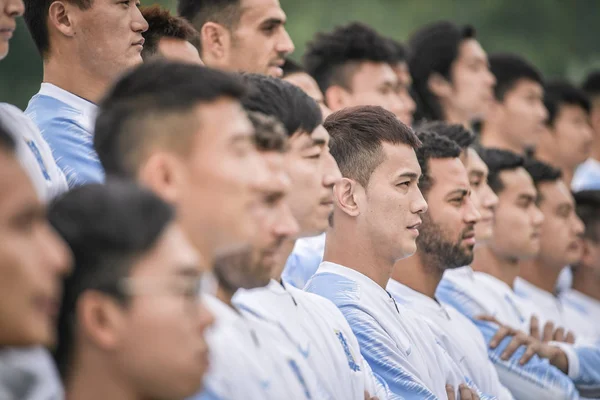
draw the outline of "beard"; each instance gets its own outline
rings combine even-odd
[[[436,223],[426,214],[422,216],[423,223],[420,229],[420,234],[417,238],[416,242],[418,251],[423,257],[426,266],[432,267],[442,271],[462,267],[471,264],[473,260],[473,247],[464,248],[461,244],[465,234],[473,231],[473,226],[468,227],[462,231],[457,240],[453,242],[447,239],[448,235],[440,225]]]

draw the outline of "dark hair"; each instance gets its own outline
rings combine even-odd
[[[276,78],[255,74],[244,74],[243,78],[249,87],[248,93],[242,98],[242,104],[247,110],[259,112],[274,117],[284,125],[287,135],[291,136],[299,131],[311,134],[322,122],[322,114],[317,103],[301,89],[290,83]]]
[[[459,46],[463,40],[475,38],[476,34],[475,29],[469,25],[459,27],[450,21],[440,21],[425,26],[412,34],[409,40],[409,66],[413,80],[413,92],[417,107],[414,120],[444,120],[444,114],[438,99],[429,89],[429,79],[432,74],[436,73],[451,81],[451,67],[453,63],[459,56]]]
[[[478,153],[489,168],[488,183],[491,189],[498,195],[505,187],[500,178],[501,172],[514,170],[524,166],[525,160],[522,156],[511,151],[494,148],[486,148],[478,147],[477,149]]]
[[[300,73],[306,73],[305,69],[298,63],[289,58],[286,58],[284,63],[282,67],[283,73],[283,77],[286,77],[293,74]]]
[[[392,63],[395,64],[405,62],[407,62],[408,58],[408,52],[406,46],[400,42],[395,40],[391,38],[387,38],[388,42],[392,48],[394,56],[393,55]]]
[[[569,105],[581,107],[588,115],[591,111],[591,104],[585,92],[566,81],[562,80],[557,80],[548,83],[545,87],[544,103],[548,111],[549,116],[547,122],[548,126],[553,126],[562,106]]]
[[[425,122],[418,125],[416,129],[417,133],[424,132],[433,132],[439,135],[447,138],[454,142],[463,150],[469,148],[475,141],[476,137],[471,131],[460,124],[451,124],[441,121],[434,121],[430,122]]]
[[[50,6],[53,2],[53,0],[24,0],[25,10],[23,16],[29,31],[36,46],[42,57],[45,58],[50,49],[48,23],[49,11]],[[69,3],[74,4],[82,10],[86,10],[93,6],[93,0],[67,0]]]
[[[395,59],[395,51],[388,40],[370,27],[360,22],[353,22],[347,25],[336,27],[331,33],[318,33],[313,40],[307,44],[307,48],[303,58],[303,62],[306,70],[316,81],[323,94],[331,86],[337,85],[350,90],[350,83],[356,67],[360,63],[368,61],[380,63],[392,63]]]
[[[242,13],[241,0],[178,0],[177,5],[177,13],[191,23],[199,33],[206,22],[214,22],[224,26],[229,29],[234,28],[238,23]]]
[[[543,85],[543,79],[541,73],[534,66],[519,55],[508,53],[497,53],[489,56],[490,69],[496,79],[496,85],[494,89],[495,98],[499,101],[503,101],[507,92],[511,91],[519,80],[526,79]]]
[[[254,139],[256,147],[260,151],[270,151],[285,152],[287,148],[287,138],[284,127],[276,118],[257,112],[248,111],[248,116],[253,125],[255,130]]]
[[[74,267],[71,273],[65,280],[58,322],[58,341],[54,356],[62,378],[67,379],[76,346],[77,302],[83,293],[90,290],[99,291],[111,296],[123,304],[127,304],[127,297],[119,284],[129,275],[137,257],[147,252],[152,248],[175,217],[174,210],[154,194],[131,183],[116,181],[108,181],[105,185],[95,184],[78,187],[66,193],[54,201],[49,208],[48,217],[51,224],[69,246],[74,256]]]
[[[198,49],[200,48],[200,41],[199,34],[189,22],[181,17],[171,15],[169,11],[157,5],[149,7],[143,7],[141,10],[143,16],[149,25],[148,30],[142,33],[145,40],[141,55],[145,61],[152,56],[159,52],[158,47],[159,43],[162,38],[169,38],[180,39],[188,42]]]
[[[11,153],[15,152],[16,144],[15,139],[9,131],[7,127],[3,123],[0,117],[0,148]]]
[[[549,182],[553,182],[561,179],[562,175],[561,170],[556,168],[551,165],[533,158],[526,158],[525,160],[524,167],[531,176],[533,181],[536,186],[541,183]]]
[[[123,76],[102,100],[96,121],[94,139],[94,145],[100,160],[107,174],[131,177],[135,176],[140,163],[141,149],[154,143],[159,139],[169,137],[169,145],[183,154],[187,154],[189,144],[195,133],[196,117],[192,115],[194,108],[200,103],[212,102],[224,96],[239,100],[245,93],[245,86],[238,76],[196,65],[166,61],[162,60],[143,64]],[[177,127],[165,127],[161,121],[166,116],[178,116],[185,120]]]
[[[590,97],[595,97],[600,95],[600,70],[594,71],[589,74],[588,75],[583,83],[582,88],[586,93]]]
[[[423,145],[415,150],[421,169],[421,178],[419,182],[419,187],[424,197],[428,193],[434,182],[433,178],[429,175],[429,160],[434,159],[459,158],[461,151],[461,147],[455,142],[447,137],[440,135],[435,130],[419,132],[417,135]]]
[[[395,145],[405,144],[414,149],[421,145],[420,141],[410,127],[400,122],[394,114],[378,106],[359,106],[342,109],[328,116],[324,124],[331,137],[330,146],[331,154],[337,162],[343,177],[355,180],[366,188],[372,173],[384,160],[385,156],[382,150],[382,143],[389,143]]]
[[[584,238],[588,239],[596,243],[600,241],[600,190],[583,190],[585,191],[580,191],[573,194],[576,206],[576,213],[585,225]]]

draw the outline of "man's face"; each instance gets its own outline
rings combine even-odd
[[[600,142],[600,96],[597,95],[592,98],[592,108],[590,116],[590,121],[593,133],[594,139],[594,145]]]
[[[159,40],[158,47],[158,51],[160,55],[167,59],[186,63],[204,65],[196,48],[189,42],[185,40],[173,38],[163,38]]]
[[[238,71],[257,73],[281,78],[283,74],[281,67],[284,63],[285,56],[294,51],[294,45],[285,28],[286,16],[281,7],[278,0],[242,0],[240,5],[242,12],[239,22],[233,29],[227,61],[230,69]]]
[[[408,126],[412,126],[413,119],[413,115],[416,110],[416,105],[410,93],[410,88],[412,84],[412,79],[407,62],[401,62],[392,66],[398,80],[396,92],[404,106],[403,111],[398,116],[399,119]]]
[[[508,170],[500,172],[500,178],[505,188],[498,194],[499,202],[496,212],[493,237],[489,244],[498,255],[504,258],[516,261],[529,259],[535,257],[540,249],[540,231],[544,216],[536,205],[537,193],[533,181],[525,169],[520,167],[514,170]]]
[[[547,109],[544,105],[543,100],[544,91],[542,85],[534,81],[526,79],[522,79],[517,81],[514,87],[506,93],[503,102],[494,102],[494,107],[499,113],[498,118],[503,123],[502,135],[507,135],[509,140],[521,149],[531,148],[536,146],[544,129],[544,125],[548,115]]]
[[[65,244],[52,229],[46,220],[45,209],[38,199],[33,187],[16,159],[4,150],[0,150],[0,184],[3,189],[0,200],[0,285],[2,300],[0,304],[0,324],[2,328],[0,335],[0,346],[16,346],[51,345],[55,339],[55,319],[59,308],[62,288],[62,277],[68,273],[71,267],[71,256]]]
[[[357,219],[357,234],[363,235],[378,246],[378,251],[382,257],[390,257],[392,262],[396,261],[414,254],[416,250],[415,240],[419,234],[419,228],[421,221],[421,214],[427,210],[427,205],[417,185],[421,172],[414,150],[408,145],[394,145],[383,142],[381,151],[385,154],[384,161],[373,171],[366,188],[356,184],[355,195],[360,213]]]
[[[545,182],[538,185],[539,194],[541,199],[540,209],[544,215],[544,221],[541,228],[541,249],[538,257],[544,265],[553,266],[559,269],[579,261],[581,254],[580,238],[584,231],[584,225],[574,211],[574,200],[568,188],[563,181],[559,180],[554,182]]]
[[[453,62],[451,70],[451,75],[453,87],[453,93],[447,101],[452,103],[452,108],[471,119],[481,118],[485,117],[493,99],[493,88],[495,84],[495,78],[489,69],[487,55],[479,43],[474,39],[466,39],[460,44],[458,58]]]
[[[126,307],[120,309],[115,338],[109,351],[115,367],[125,377],[142,398],[185,398],[194,394],[200,389],[202,379],[208,368],[208,348],[204,337],[205,329],[213,323],[213,317],[199,300],[198,285],[201,275],[199,255],[178,226],[172,224],[162,235],[152,249],[142,256],[135,265],[127,282],[129,301]]]
[[[9,42],[12,37],[13,33],[16,28],[16,18],[23,15],[24,11],[24,5],[22,0],[0,0],[0,61],[7,56],[9,49]]]
[[[554,145],[561,164],[570,167],[575,167],[587,159],[590,155],[593,136],[588,115],[584,109],[576,105],[571,105],[565,104],[560,106],[559,111],[555,119],[553,128],[550,129],[551,133],[550,137],[554,141]]]
[[[74,40],[72,44],[77,52],[79,61],[90,71],[99,76],[114,80],[125,71],[141,63],[141,52],[143,48],[143,40],[142,33],[149,28],[138,7],[140,3],[133,0],[126,1],[116,0],[94,0],[90,8],[85,10],[80,9],[76,4],[65,3],[73,17],[73,36]]]
[[[459,158],[446,158],[428,160],[429,173],[434,183],[428,191],[427,196],[429,212],[423,215],[423,223],[416,241],[419,254],[428,257],[435,257],[443,269],[462,267],[471,263],[473,259],[473,250],[476,242],[475,233],[475,224],[480,220],[480,215],[471,199],[471,191],[467,171]]]
[[[299,72],[287,76],[283,79],[287,81],[303,90],[304,92],[316,101],[321,109],[323,115],[323,119],[327,118],[331,113],[331,111],[325,104],[323,95],[316,81],[308,74],[303,72]]]
[[[286,155],[286,171],[290,178],[292,185],[289,197],[289,204],[293,215],[296,219],[300,227],[300,236],[312,236],[322,233],[327,229],[329,217],[333,210],[333,187],[341,178],[341,174],[335,160],[329,152],[329,135],[323,126],[319,125],[310,135],[299,131],[289,139],[290,149]]]
[[[493,235],[494,220],[496,208],[498,204],[498,197],[489,186],[488,181],[488,177],[489,169],[478,154],[473,148],[467,149],[468,155],[466,165],[470,186],[478,208],[481,217],[475,227],[475,231],[477,244],[485,243],[491,239]]]

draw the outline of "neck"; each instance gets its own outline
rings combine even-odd
[[[507,134],[506,136],[493,127],[487,120],[483,127],[480,142],[484,147],[495,148],[511,151],[517,154],[523,155],[525,152],[523,148],[510,142],[507,138]]]
[[[68,59],[60,59],[60,53],[51,57],[44,62],[44,67],[43,82],[50,83],[75,95],[97,104],[110,86],[112,82],[91,72],[86,70],[77,62],[67,62]]]
[[[220,283],[219,282],[216,293],[216,297],[224,303],[233,308],[232,299],[235,293],[235,291],[227,288]]]
[[[575,271],[573,275],[573,281],[572,288],[577,291],[595,300],[600,301],[600,279],[595,276],[585,276],[588,274],[582,273],[584,271]],[[587,267],[581,266],[576,267],[580,270]]]
[[[127,388],[125,384],[122,380],[122,376],[117,373],[111,373],[115,370],[111,368],[102,368],[99,363],[85,363],[91,368],[81,368],[82,362],[72,368],[72,371],[65,385],[65,400],[102,400],[106,399],[117,400],[140,400],[141,396],[137,395],[131,388]]]
[[[276,281],[281,282],[284,269],[288,259],[292,252],[297,239],[290,239],[285,241],[282,245],[278,256],[278,260],[277,265],[273,270],[271,277]]]
[[[439,265],[436,261],[426,259],[422,253],[418,252],[416,254],[408,258],[396,262],[392,274],[392,278],[416,291],[425,295],[431,298],[435,298],[435,292],[443,276],[443,266]]]
[[[451,124],[459,124],[471,130],[473,121],[469,116],[450,107],[445,107],[443,110],[444,118],[444,122]]]
[[[594,146],[590,155],[591,157],[592,158],[598,161],[600,161],[600,139],[596,140],[595,138],[594,142],[595,146]]]
[[[514,282],[519,273],[519,263],[518,259],[512,259],[505,257],[503,257],[494,252],[491,247],[486,245],[487,246],[476,246],[474,253],[474,260],[471,266],[474,271],[483,272],[488,274],[504,282],[512,288],[514,287]]]
[[[519,276],[534,285],[550,293],[554,293],[556,284],[561,271],[564,266],[554,266],[544,265],[539,258],[521,262]]]

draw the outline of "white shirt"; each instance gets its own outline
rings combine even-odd
[[[577,338],[589,338],[595,342],[600,342],[600,301],[592,298],[574,289],[569,289],[561,294],[559,298],[563,308],[565,322],[570,330],[573,330]]]
[[[235,305],[247,315],[281,325],[291,340],[304,356],[327,390],[334,399],[363,400],[365,389],[373,396],[377,394],[375,390],[375,381],[371,371],[361,355],[357,339],[340,311],[328,300],[314,294],[272,280],[265,288],[239,291],[234,298]]]
[[[593,158],[588,158],[584,163],[580,164],[575,173],[571,184],[573,191],[592,190],[600,189],[600,161]]]
[[[299,289],[303,289],[310,278],[314,275],[323,259],[326,237],[326,233],[317,236],[297,239],[292,252],[288,258],[282,276],[282,280],[287,283]]]
[[[540,312],[539,318],[540,326],[541,327],[545,326],[546,322],[552,321],[555,328],[562,327],[566,329],[569,329],[565,320],[563,306],[557,297],[552,293],[546,291],[532,284],[526,280],[518,276],[515,281],[514,288],[515,293],[520,297],[529,301],[537,306]]]

